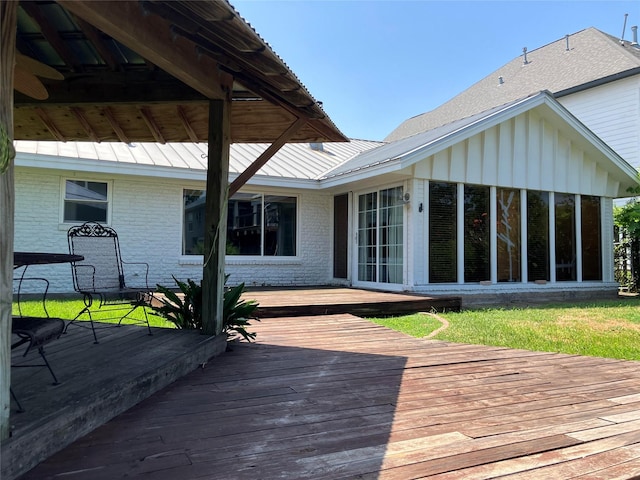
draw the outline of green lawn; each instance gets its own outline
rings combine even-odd
[[[435,335],[434,339],[454,342],[489,345],[540,351],[546,351],[623,359],[640,360],[640,301],[637,297],[612,301],[566,304],[524,308],[467,310],[459,313],[436,314],[449,322],[449,327]],[[427,336],[443,324],[431,315],[417,314],[401,317],[369,319],[374,322],[416,337]]]
[[[74,318],[83,308],[84,304],[82,300],[63,300],[47,299],[46,306],[49,316],[70,320]],[[20,304],[23,316],[40,316],[44,315],[44,310],[40,301],[22,301]],[[151,313],[151,309],[147,309],[149,322],[152,327],[175,328],[174,324],[165,320],[165,319]],[[130,317],[138,320],[144,320],[144,316],[141,309],[137,309]],[[18,314],[17,304],[13,303],[13,313]],[[94,315],[94,321],[100,321],[101,319],[99,315]],[[87,319],[85,314],[81,319]]]

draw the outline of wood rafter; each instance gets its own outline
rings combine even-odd
[[[35,108],[34,111],[37,115],[44,125],[55,138],[59,141],[65,142],[67,140],[63,134],[59,130],[54,123],[43,109],[39,108]]]
[[[165,144],[166,140],[162,134],[150,111],[147,107],[141,107],[138,109],[141,115],[147,126],[158,143]]]
[[[190,123],[185,111],[182,106],[178,105],[177,108],[178,117],[179,117],[188,136],[194,143],[198,143],[199,141],[198,137]]]
[[[94,129],[89,122],[81,109],[76,107],[71,107],[70,110],[74,115],[85,131],[89,137],[93,142],[100,142],[99,136],[97,134]]]
[[[39,26],[43,35],[67,65],[71,66],[72,69],[79,72],[81,69],[75,55],[73,55],[67,45],[62,39],[57,31],[53,29],[51,25],[44,16],[39,8],[33,2],[21,2],[20,4],[26,12]]]
[[[120,141],[124,143],[131,143],[128,137],[125,133],[116,119],[112,111],[108,106],[103,109],[103,114],[109,123],[114,132]]]
[[[60,0],[58,3],[71,12],[135,51],[150,62],[169,73],[211,99],[226,98],[226,92],[232,88],[233,78],[219,70],[217,62],[206,56],[198,56],[193,43],[181,37],[173,37],[168,21],[156,15],[150,15],[142,18],[144,13],[137,3],[126,2],[72,0]]]

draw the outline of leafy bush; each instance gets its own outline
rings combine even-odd
[[[202,330],[203,326],[202,307],[202,285],[188,278],[185,283],[173,277],[180,292],[158,284],[156,291],[163,295],[157,299],[162,306],[151,306],[155,314],[163,317],[175,324],[177,329],[195,329]],[[231,340],[241,337],[248,341],[255,340],[256,332],[249,332],[247,328],[252,320],[259,321],[255,314],[258,303],[252,300],[242,300],[241,296],[245,288],[245,283],[232,287],[225,287],[223,297],[223,332]],[[227,274],[225,281],[229,278]]]

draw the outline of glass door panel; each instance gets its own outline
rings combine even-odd
[[[402,187],[392,188],[360,195],[358,199],[358,281],[365,282],[394,283],[402,284],[403,280],[403,207],[404,203],[402,199],[403,191]]]

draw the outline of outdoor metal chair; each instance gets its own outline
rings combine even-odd
[[[86,326],[87,322],[80,321],[85,314],[93,334],[95,343],[99,343],[95,329],[121,325],[125,319],[134,323],[146,324],[150,336],[152,334],[146,309],[152,298],[152,292],[148,285],[149,264],[142,262],[123,262],[117,234],[115,230],[95,222],[87,222],[82,225],[71,227],[68,231],[68,242],[70,254],[83,256],[85,260],[72,262],[72,274],[74,289],[83,295],[84,307],[66,328],[73,324]],[[141,306],[144,313],[144,320],[138,320],[130,316]]]
[[[12,316],[12,337],[11,350],[16,349],[26,344],[26,348],[21,356],[26,357],[33,348],[37,350],[44,363],[32,363],[12,362],[12,367],[16,368],[23,367],[47,367],[53,379],[53,385],[58,385],[59,381],[51,365],[46,356],[44,348],[45,344],[60,337],[66,327],[63,319],[50,317],[46,307],[46,299],[49,287],[48,279],[36,277],[25,277],[26,266],[20,275],[14,279],[14,292],[16,296],[15,306],[18,314]],[[42,306],[42,316],[35,316],[32,312],[28,316],[23,314],[21,298],[23,285],[32,282],[43,287],[41,302]],[[10,393],[16,404],[18,413],[24,411],[15,392],[10,387]],[[32,287],[31,292],[36,290]]]
[[[49,342],[60,337],[65,328],[65,324],[64,320],[58,318],[42,317],[12,317],[12,334],[18,339],[10,345],[12,350],[26,344],[28,344],[22,356],[25,357],[32,348],[37,348],[40,355],[44,362],[43,364],[24,364],[14,365],[14,367],[37,367],[46,366],[53,377],[54,385],[60,384],[51,366],[46,357],[44,349],[44,345]]]

